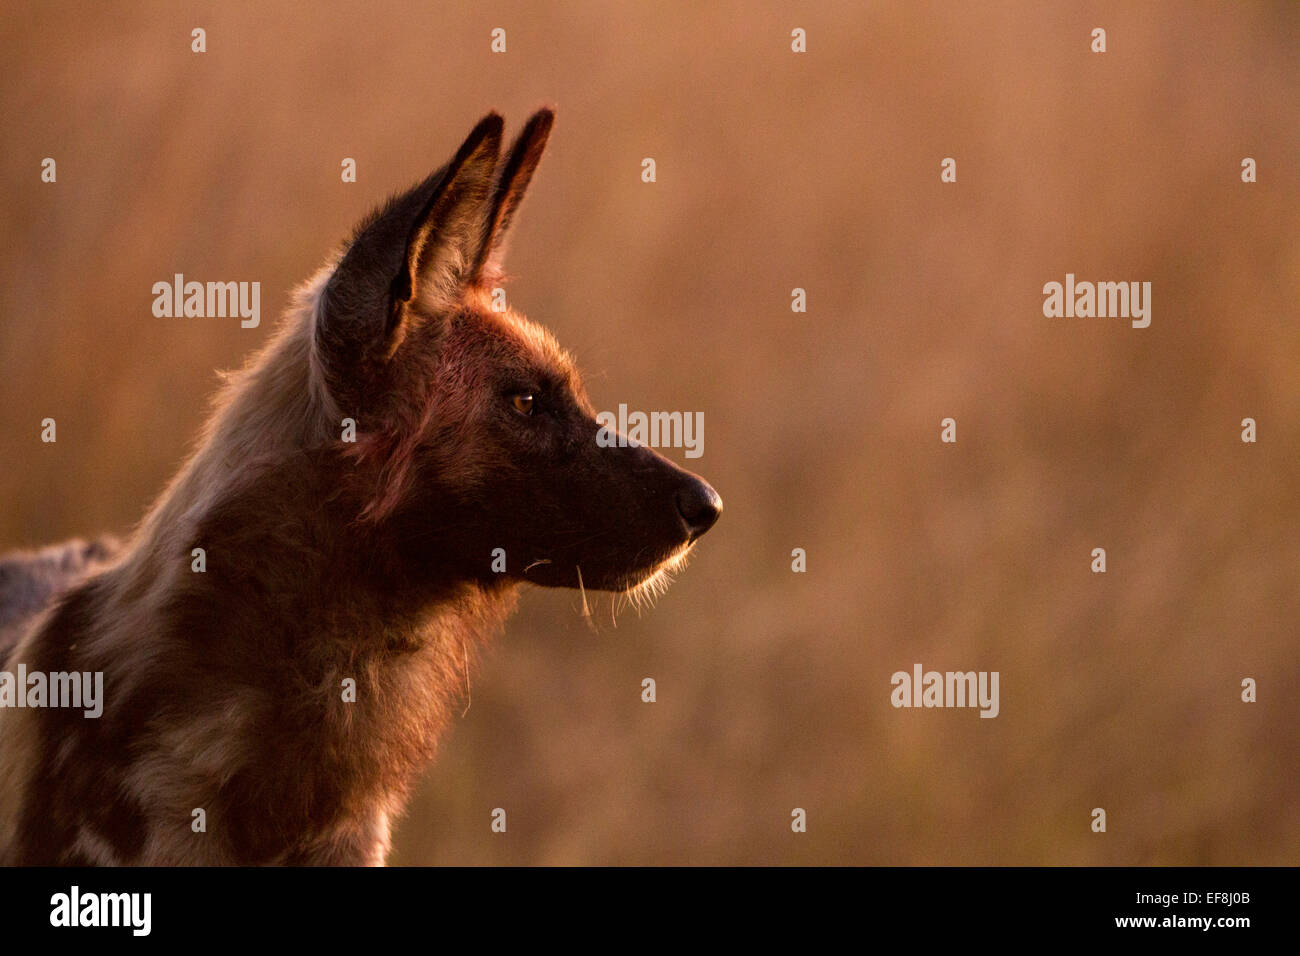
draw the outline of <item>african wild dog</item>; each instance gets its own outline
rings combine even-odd
[[[489,290],[499,282],[504,241],[551,130],[553,114],[536,113],[499,164],[502,118],[492,113],[478,124],[450,163],[364,220],[337,257],[308,282],[267,347],[228,382],[195,451],[113,561],[98,570],[75,560],[57,599],[34,559],[10,563],[11,586],[0,595],[22,594],[32,615],[14,647],[0,646],[4,671],[103,672],[104,710],[99,720],[70,709],[0,708],[0,862],[73,864],[376,864],[385,861],[390,827],[462,688],[472,646],[504,622],[520,583],[620,591],[657,585],[719,516],[722,502],[708,484],[643,447],[600,447],[597,424],[573,363],[546,331],[512,311],[493,312]],[[206,572],[192,570],[193,548],[205,549]],[[191,829],[196,808],[206,813],[206,833]],[[506,551],[506,573],[492,567],[496,548]],[[355,703],[342,700],[347,678],[356,681]],[[356,441],[345,441],[344,419],[355,421]]]

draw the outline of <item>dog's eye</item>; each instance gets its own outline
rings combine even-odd
[[[517,393],[512,396],[512,403],[515,410],[524,415],[529,416],[533,415],[535,404],[535,400],[533,395],[529,393]]]

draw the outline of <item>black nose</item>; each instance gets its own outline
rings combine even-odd
[[[676,495],[677,508],[688,529],[691,541],[706,533],[717,521],[723,509],[723,504],[719,495],[707,482],[693,476],[690,481],[681,488]]]

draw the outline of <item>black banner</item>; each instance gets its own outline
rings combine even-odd
[[[512,930],[532,933],[538,943],[562,937],[576,938],[622,926],[631,935],[689,932],[692,938],[787,931],[875,939],[920,933],[927,943],[941,939],[992,941],[1099,937],[1183,943],[1203,938],[1225,946],[1284,928],[1284,909],[1294,896],[1295,869],[1212,868],[1038,868],[538,870],[393,868],[326,870],[65,870],[3,870],[6,936],[147,942],[285,941],[326,943],[410,933],[434,943],[444,934],[480,934],[492,939]]]

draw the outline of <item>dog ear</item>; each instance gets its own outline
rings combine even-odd
[[[554,121],[554,111],[548,108],[537,111],[530,119],[515,140],[505,161],[501,166],[494,188],[488,219],[487,237],[471,270],[475,281],[493,278],[501,273],[506,244],[514,218],[544,150]]]
[[[408,236],[403,267],[393,281],[391,295],[395,308],[403,309],[416,300],[428,311],[434,311],[457,300],[465,285],[473,281],[477,264],[488,241],[493,194],[493,180],[500,148],[503,122],[499,114],[493,113],[483,119],[470,134],[448,167],[441,187],[435,191],[417,217]]]
[[[384,364],[398,349],[420,306],[430,315],[457,298],[462,287],[473,279],[472,268],[480,259],[487,238],[495,172],[503,128],[502,117],[492,112],[476,125],[450,163],[407,192],[390,200],[360,224],[325,286],[315,331],[315,348],[329,388],[337,395],[363,383],[366,367]]]

